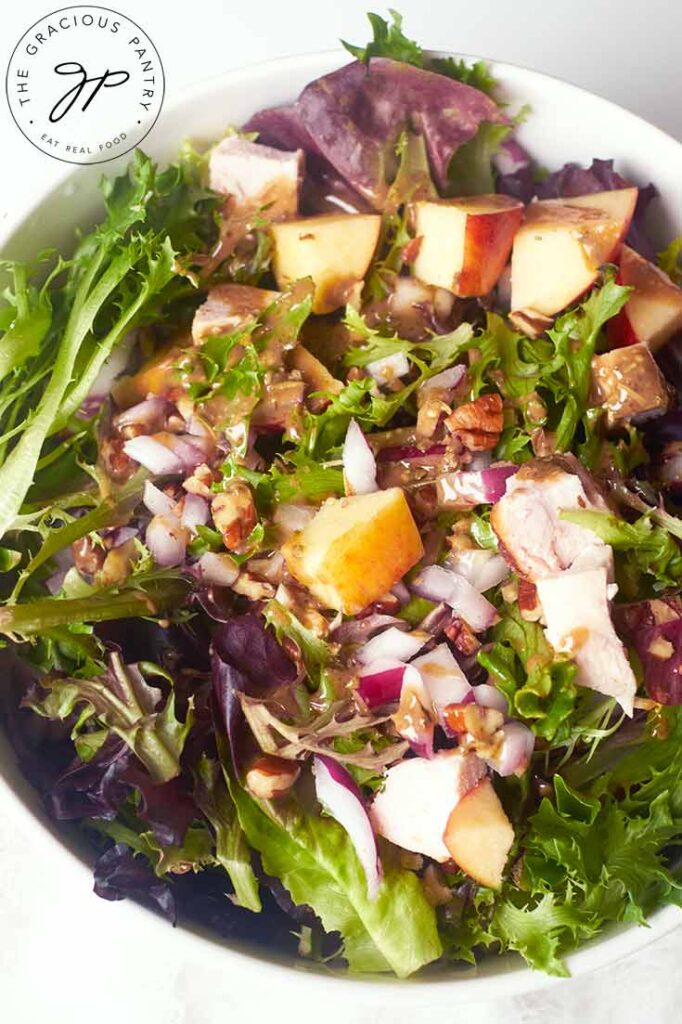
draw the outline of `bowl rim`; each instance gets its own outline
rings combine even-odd
[[[183,922],[180,930],[194,952],[205,955],[211,950],[231,960],[249,980],[261,977],[265,968],[273,982],[284,988],[300,984],[303,978],[319,997],[339,993],[360,995],[368,1005],[424,1005],[424,997],[446,996],[449,1005],[518,995],[567,982],[527,967],[520,958],[508,955],[487,961],[489,965],[514,964],[503,971],[483,973],[475,969],[436,976],[419,976],[403,981],[385,975],[367,975],[325,971],[305,964],[290,964],[252,946],[234,946],[206,928]],[[651,914],[647,928],[621,924],[564,956],[573,979],[612,964],[640,950],[680,926],[679,908],[665,905]],[[340,66],[347,54],[336,48],[256,61],[204,78],[182,89],[163,110],[157,125],[170,113],[205,96],[216,89],[276,75],[295,67],[297,73],[309,65],[311,77]],[[646,132],[655,134],[682,166],[682,143],[643,117],[614,102],[559,77],[518,64],[454,51],[427,51],[439,55],[449,55],[471,61],[483,60],[514,87],[524,79],[551,82],[561,89],[599,105],[606,114],[611,110],[625,116]],[[10,806],[23,816],[25,828],[72,860],[85,880],[91,881],[91,868],[77,848],[39,808],[33,807],[35,792],[22,778],[19,785],[10,784],[2,775]],[[73,176],[91,165],[64,165],[63,172],[52,177],[49,190],[35,198],[25,209],[2,227],[0,243],[3,249],[21,233],[23,225]],[[154,922],[159,940],[171,933],[175,955],[180,951],[175,933],[158,914],[130,899],[125,907],[133,925],[136,920]]]

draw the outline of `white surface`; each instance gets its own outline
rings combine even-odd
[[[448,1002],[445,994],[401,1015],[399,999],[387,999],[385,1009],[363,1009],[358,996],[339,997],[322,1007],[293,999],[290,990],[284,1000],[276,984],[240,989],[241,971],[219,968],[196,947],[181,953],[171,931],[161,941],[149,918],[135,915],[135,935],[131,938],[126,906],[99,902],[82,887],[82,869],[66,858],[57,858],[17,814],[13,802],[0,792],[0,878],[0,920],[3,928],[0,961],[3,1008],[12,1024],[33,1024],[45,1017],[58,1024],[92,1018],[103,1024],[125,1017],[128,1022],[213,1022],[238,1014],[245,1020],[309,1021],[322,1009],[327,1021],[424,1021]],[[507,4],[478,2],[472,10],[431,0],[427,25],[422,4],[403,2],[408,32],[429,46],[490,53],[569,78],[636,109],[638,113],[682,135],[682,111],[667,98],[680,90],[679,56],[674,47],[682,29],[682,10],[674,14],[664,1],[615,9],[603,2],[548,5],[518,0],[511,14]],[[360,41],[366,34],[360,13],[365,4],[346,1],[335,13],[309,3],[265,4],[235,14],[227,6],[203,2],[200,25],[190,22],[186,7],[174,15],[157,3],[117,4],[140,22],[155,40],[165,64],[171,103],[190,82],[257,59],[332,45],[336,34]],[[677,1019],[681,990],[678,969],[682,940],[679,930],[631,959],[589,977],[498,1005],[467,1007],[468,1022],[519,1021],[596,1021],[612,1015],[625,1023],[647,1019],[665,1024]],[[3,106],[4,159],[1,167],[3,233],[35,194],[64,173],[64,167],[33,151],[13,126]],[[2,14],[3,37],[8,46],[49,6],[25,3]]]

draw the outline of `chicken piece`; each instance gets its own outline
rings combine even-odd
[[[580,685],[615,698],[628,716],[632,716],[634,699],[637,684],[623,645],[617,635],[610,616],[607,570],[603,566],[582,571],[567,571],[538,580],[537,587],[546,625],[545,636],[555,651],[569,655],[577,666],[576,682]]]
[[[474,755],[455,750],[449,750],[436,754],[432,759],[416,758],[403,761],[387,770],[384,787],[375,797],[370,810],[370,819],[376,832],[403,849],[428,856],[441,863],[451,860],[451,854],[443,839],[452,810],[486,773],[485,765]]]
[[[230,333],[254,320],[280,296],[279,292],[238,284],[221,284],[210,290],[205,301],[197,308],[192,325],[192,337],[195,345],[200,345],[210,336]]]
[[[300,150],[285,152],[231,135],[212,149],[209,161],[209,185],[215,191],[231,197],[233,212],[238,214],[260,211],[269,221],[296,216],[298,211],[299,189],[303,174],[304,152]]]
[[[555,456],[529,461],[507,481],[506,493],[494,506],[491,513],[491,524],[500,542],[501,551],[519,575],[533,582],[568,568],[583,569],[606,567],[610,577],[612,567],[612,553],[610,548],[589,529],[561,520],[560,512],[565,509],[607,509],[605,502],[591,485],[591,480],[572,456]]]
[[[646,417],[666,412],[670,402],[670,395],[664,378],[648,346],[643,343],[612,350],[592,359],[592,394],[594,405],[600,405],[605,411],[606,426],[610,429],[627,426],[635,417]]]

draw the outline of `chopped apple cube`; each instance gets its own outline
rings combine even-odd
[[[443,838],[454,808],[479,781],[485,773],[485,764],[474,755],[457,750],[442,751],[429,759],[419,757],[402,761],[387,771],[383,789],[375,796],[370,811],[370,818],[376,832],[403,849],[428,856],[441,863],[449,860],[452,854]]]
[[[418,254],[413,265],[414,275],[427,284],[447,289],[461,297],[481,296],[489,293],[497,282],[509,258],[514,236],[522,220],[523,203],[505,195],[484,195],[463,198],[415,203],[415,229],[419,244]]]
[[[390,590],[423,555],[422,541],[403,492],[399,487],[388,490],[327,501],[307,526],[288,540],[281,550],[293,577],[306,586],[325,607],[338,610],[350,615],[356,614]]]
[[[462,871],[481,884],[491,888],[499,888],[502,882],[503,873],[509,852],[514,840],[514,830],[489,779],[485,778],[462,798],[450,814],[444,834],[444,842],[450,854]]]
[[[294,220],[272,225],[271,230],[274,245],[273,270],[279,288],[284,289],[296,280],[310,277],[315,285],[313,312],[317,314],[329,313],[346,304],[353,296],[366,274],[378,243],[381,221],[380,216],[372,214],[333,214]]]
[[[544,200],[531,203],[526,209],[524,221],[514,238],[511,277],[512,289],[511,302],[512,310],[552,316],[580,297],[596,280],[600,266],[617,256],[631,218],[630,208],[625,202],[601,209],[586,204],[591,197],[577,197],[566,200]]]
[[[621,252],[618,282],[634,289],[627,302],[617,315],[607,322],[607,333],[612,346],[622,346],[643,342],[654,352],[661,348],[673,335],[682,330],[682,289],[675,286],[666,273],[628,247],[624,245]]]
[[[160,349],[133,375],[124,375],[117,379],[112,386],[112,395],[119,409],[126,409],[152,396],[166,397],[173,400],[179,397],[185,389],[183,382],[186,373],[188,379],[197,379],[196,350],[175,343]]]
[[[634,214],[639,191],[635,186],[628,188],[611,190],[553,200],[546,200],[547,203],[566,204],[573,206],[586,207],[599,210],[610,218],[621,223],[621,241],[625,238]]]

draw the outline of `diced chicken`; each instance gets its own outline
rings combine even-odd
[[[279,292],[236,284],[220,284],[209,291],[206,299],[195,313],[192,325],[192,337],[195,344],[200,345],[210,336],[229,333],[247,324],[256,318],[280,296]]]
[[[566,653],[575,661],[577,668],[576,683],[615,698],[628,715],[632,716],[636,682],[624,648],[616,633],[610,615],[607,571],[603,566],[587,570],[563,572],[538,580],[537,587],[546,625],[545,633],[548,641],[557,652]]]
[[[612,550],[590,530],[560,519],[560,511],[568,509],[607,509],[603,499],[589,487],[589,479],[580,468],[576,460],[568,455],[530,461],[508,480],[505,494],[494,506],[491,513],[491,523],[500,542],[504,555],[520,575],[533,582],[565,569],[585,569],[604,566],[610,574],[612,563]]]
[[[452,810],[486,773],[485,765],[475,756],[454,750],[441,752],[430,759],[416,758],[403,761],[388,770],[383,790],[375,796],[370,811],[370,818],[376,832],[403,849],[428,856],[442,863],[452,858],[443,839]]]
[[[231,135],[212,149],[209,161],[209,183],[213,190],[232,198],[234,212],[245,213],[259,211],[270,220],[296,216],[298,209],[299,186],[303,175],[304,151],[285,152]]]
[[[648,346],[642,343],[612,350],[592,359],[592,386],[594,403],[603,407],[608,428],[627,426],[633,418],[665,413],[670,401],[670,395],[664,378]]]

